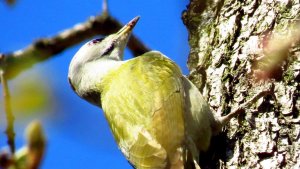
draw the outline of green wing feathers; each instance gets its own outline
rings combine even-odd
[[[110,72],[103,80],[101,84],[101,96],[102,106],[115,138],[119,146],[128,159],[132,163],[138,168],[164,168],[174,163],[178,163],[176,155],[184,140],[184,96],[182,82],[182,73],[176,64],[158,52],[148,52],[143,55],[128,61],[117,69]]]
[[[167,164],[167,153],[163,147],[153,138],[151,136],[147,131],[141,131],[140,133],[139,131],[137,138],[132,145],[128,146],[131,147],[125,152],[122,153],[127,154],[127,158],[131,161],[133,165],[140,169],[155,169],[155,168],[159,169],[166,168]],[[122,146],[122,142],[121,145],[119,146]]]

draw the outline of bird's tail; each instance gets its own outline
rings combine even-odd
[[[169,161],[170,161],[168,165],[170,166],[167,168],[174,169],[182,169],[186,168],[184,166],[184,158],[185,154],[184,156],[185,153],[182,148],[178,148],[175,153],[170,153],[174,156],[170,157],[168,158],[170,158]]]
[[[168,168],[173,169],[200,169],[200,167],[197,162],[198,159],[195,159],[192,154],[191,152],[184,148],[179,148],[181,149],[177,149],[176,153],[175,153],[170,161],[171,161]]]

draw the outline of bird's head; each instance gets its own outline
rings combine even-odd
[[[89,92],[95,92],[96,89],[93,89],[95,81],[93,80],[96,78],[99,80],[101,76],[105,74],[113,66],[111,63],[115,61],[123,61],[123,53],[133,28],[140,17],[136,17],[133,19],[123,27],[116,33],[110,35],[104,38],[91,40],[82,46],[75,55],[72,60],[69,67],[69,72],[68,76],[70,84],[76,93],[80,96],[91,102],[89,98],[85,98],[85,95]]]

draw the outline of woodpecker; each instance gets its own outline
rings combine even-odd
[[[158,51],[151,51],[131,59],[124,61],[123,56],[124,50],[134,27],[140,17],[136,17],[127,24],[116,33],[110,35],[105,38],[92,40],[83,45],[75,55],[70,63],[68,76],[70,84],[77,95],[89,102],[103,109],[104,114],[119,148],[127,159],[135,168],[142,169],[161,169],[170,168],[174,169],[187,168],[199,168],[198,159],[199,152],[207,150],[209,146],[212,135],[220,131],[229,118],[222,118],[218,117],[213,114],[204,98],[194,84],[183,75],[178,65],[166,56]]]

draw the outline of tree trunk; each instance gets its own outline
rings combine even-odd
[[[191,0],[183,14],[182,18],[189,32],[190,54],[188,60],[188,65],[190,72],[189,78],[193,81],[206,98],[212,109],[219,115],[225,115],[261,91],[268,89],[274,90],[275,98],[269,96],[265,97],[246,109],[245,113],[234,119],[225,127],[222,133],[214,138],[209,151],[200,155],[201,168],[300,168],[300,118],[299,114],[300,106],[300,66],[299,25],[300,5],[298,0]]]

